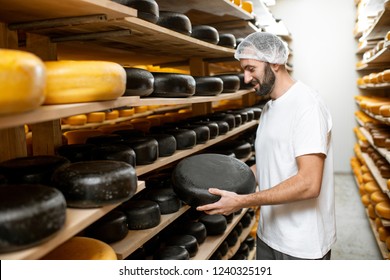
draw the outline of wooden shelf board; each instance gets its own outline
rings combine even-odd
[[[379,84],[371,84],[359,85],[358,87],[361,89],[369,89],[374,90],[379,89],[377,90],[382,89],[389,89],[390,87],[390,83],[381,83]]]
[[[377,168],[372,160],[367,154],[363,153],[362,154],[362,155],[366,163],[374,178],[378,184],[384,194],[385,192],[390,198],[390,193],[388,189],[387,188],[387,183],[386,185],[387,180],[382,177],[379,172],[378,168]]]
[[[368,30],[364,31],[362,36],[360,40],[362,40],[383,39],[386,34],[389,30],[388,28],[390,25],[390,1],[386,0],[385,2],[384,0],[384,7],[380,14],[379,14],[375,20],[375,21]]]
[[[83,209],[67,208],[66,213],[66,219],[64,227],[57,233],[47,241],[41,244],[25,250],[4,254],[0,254],[0,260],[22,260],[39,259],[64,242],[75,235],[100,218],[115,208],[120,205],[120,203],[110,205],[99,208]],[[145,188],[145,181],[138,181],[137,193]]]
[[[386,48],[382,48],[381,50],[377,52],[374,56],[362,62],[364,63],[368,66],[366,67],[370,67],[370,65],[377,66],[383,65],[384,67],[388,67],[390,60],[390,50]]]
[[[103,111],[108,109],[120,107],[125,106],[131,106],[139,101],[139,97],[120,97],[120,98],[113,100],[97,102],[76,103],[72,104],[54,105],[43,105],[32,111],[19,114],[11,115],[5,115],[0,117],[0,129],[8,128],[26,124],[30,124],[48,121],[79,114],[98,111]]]
[[[165,215],[161,215],[161,220],[159,224],[155,227],[149,229],[141,230],[129,230],[128,234],[123,240],[110,244],[116,253],[118,259],[123,260],[140,247],[147,241],[154,236],[168,225],[173,221],[179,217],[189,209],[191,206],[185,205],[178,211],[174,213]]]
[[[241,8],[227,0],[215,0],[211,1],[207,0],[193,0],[181,1],[159,0],[155,0],[158,4],[161,11],[173,11],[185,14],[189,17],[193,25],[202,24],[208,24],[210,25],[214,23],[230,21],[235,20],[251,20],[255,17]]]
[[[172,156],[166,157],[161,157],[156,160],[153,164],[147,165],[140,165],[136,167],[136,171],[138,176],[142,175],[155,170],[162,167],[181,159],[185,157],[196,153],[204,149],[222,141],[236,135],[241,132],[245,131],[245,130],[258,124],[258,121],[251,121],[240,126],[228,132],[224,135],[219,136],[214,139],[211,139],[204,144],[199,144],[190,149],[186,150],[180,150],[175,152]]]
[[[69,0],[63,1],[41,0],[28,1],[22,0],[2,0],[1,3],[2,4],[0,16],[0,21],[7,23],[25,22],[57,18],[81,16],[96,14],[105,14],[110,19],[121,18],[130,16],[137,17],[137,10],[124,6],[109,0]]]

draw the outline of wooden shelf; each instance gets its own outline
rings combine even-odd
[[[386,89],[390,89],[390,83],[381,83],[379,84],[371,84],[359,85],[358,87],[361,89],[378,90]]]
[[[4,254],[0,254],[0,260],[10,260],[39,259],[61,244],[69,239],[103,216],[121,204],[119,203],[99,208],[85,209],[67,208],[66,213],[66,221],[63,229],[62,229],[46,242],[31,248],[15,252]],[[145,188],[145,181],[138,181],[137,193]]]
[[[174,213],[161,216],[161,220],[159,224],[155,227],[149,229],[141,230],[129,230],[128,234],[123,240],[110,244],[116,253],[118,259],[123,260],[140,247],[146,242],[167,226],[173,221],[175,220],[188,210],[191,208],[187,205],[184,205],[180,210]]]
[[[387,187],[387,180],[382,177],[379,172],[378,168],[377,168],[372,160],[367,154],[363,153],[362,154],[362,155],[364,159],[367,166],[371,172],[375,180],[381,189],[383,193],[386,193],[390,198],[390,192],[388,188]]]
[[[386,69],[389,67],[390,59],[390,50],[386,48],[384,48],[377,52],[373,57],[372,57],[362,62],[365,64],[361,67],[357,68],[357,70],[361,70],[378,69]]]
[[[108,19],[122,18],[131,16],[136,17],[137,15],[137,10],[124,6],[109,0],[70,0],[62,1],[40,0],[29,1],[21,0],[2,0],[1,2],[2,6],[0,14],[0,21],[7,23],[19,23],[24,22],[44,20],[58,18],[84,16],[94,14],[102,14],[106,15]]]
[[[383,9],[374,22],[371,26],[371,27],[364,31],[362,36],[360,40],[368,40],[383,39],[388,31],[389,31],[390,21],[390,1],[386,0],[384,3]]]
[[[213,145],[225,140],[246,130],[257,125],[259,121],[251,121],[240,126],[228,132],[224,135],[219,136],[214,139],[211,139],[204,144],[199,144],[190,149],[186,150],[180,150],[175,152],[172,156],[166,157],[161,157],[156,160],[153,164],[137,166],[136,169],[137,175],[140,176],[172,163],[185,157],[196,153],[201,151]]]

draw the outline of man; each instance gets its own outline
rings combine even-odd
[[[288,49],[285,43],[276,36],[265,32],[256,32],[246,37],[238,47],[234,57],[239,60],[244,72],[245,82],[253,84],[257,93],[261,95],[269,95],[270,99],[264,107],[260,119],[255,143],[256,151],[256,176],[260,190],[246,196],[214,188],[209,189],[210,193],[221,196],[220,200],[212,204],[200,206],[196,209],[210,214],[229,214],[243,208],[261,205],[257,236],[257,259],[330,259],[331,247],[336,240],[334,197],[333,158],[331,136],[332,121],[328,110],[318,94],[300,81],[295,81],[284,67],[288,57]]]

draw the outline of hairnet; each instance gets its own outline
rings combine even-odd
[[[249,35],[239,44],[237,48],[234,56],[237,60],[244,59],[253,59],[261,61],[268,62],[274,64],[286,64],[289,52],[288,49],[287,44],[274,34],[265,32],[256,32]]]

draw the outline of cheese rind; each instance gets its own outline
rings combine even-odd
[[[38,108],[44,102],[45,98],[46,72],[45,66],[42,60],[34,54],[27,52],[15,50],[0,49],[0,89],[1,93],[0,102],[0,114],[9,114],[25,112]]]

